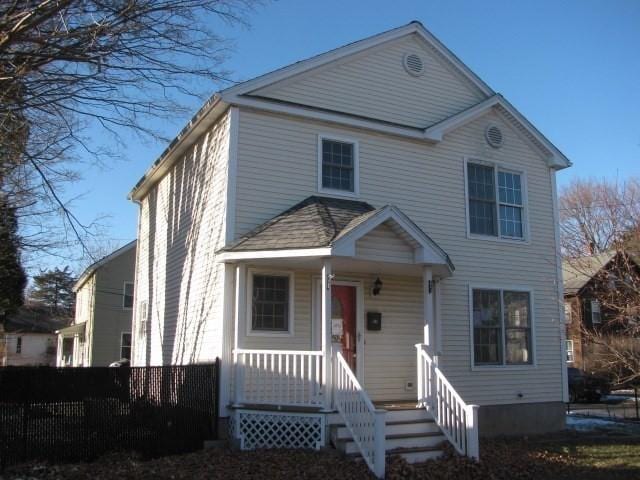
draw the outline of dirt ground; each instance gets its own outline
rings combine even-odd
[[[450,479],[463,480],[480,479],[503,480],[614,480],[640,479],[640,436],[602,430],[586,432],[568,431],[558,434],[526,438],[483,441],[481,447],[481,459],[479,463],[449,453],[443,459],[410,466],[399,458],[389,459],[387,480],[412,479],[439,480]],[[57,465],[29,464],[11,468],[0,475],[0,479],[8,480],[109,479],[152,479],[156,480],[207,479],[287,479],[327,479],[338,478],[344,480],[373,478],[363,463],[342,457],[334,451],[314,452],[273,450],[269,451],[240,452],[223,449],[210,449],[190,454],[167,457],[144,461],[131,455],[113,454],[92,463]]]

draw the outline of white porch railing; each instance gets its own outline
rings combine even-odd
[[[417,344],[418,398],[419,403],[429,411],[445,435],[459,453],[477,459],[479,458],[478,422],[478,405],[467,405],[446,378],[426,351],[424,344]]]
[[[359,449],[364,460],[378,478],[384,478],[385,468],[385,410],[376,410],[366,392],[361,386],[342,354],[338,351],[335,358],[335,373],[333,379],[334,397],[335,407],[340,414]]]
[[[323,356],[321,351],[265,350],[243,349],[237,349],[233,351],[235,370],[235,404],[266,404],[271,405],[317,407],[323,406]]]

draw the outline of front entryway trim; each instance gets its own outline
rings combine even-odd
[[[345,286],[351,286],[356,288],[356,335],[357,339],[356,350],[356,377],[361,384],[364,385],[365,377],[365,337],[364,288],[362,280],[352,280],[342,279],[338,278],[331,281],[332,285]],[[321,350],[321,277],[313,277],[312,308],[312,348],[316,350]]]

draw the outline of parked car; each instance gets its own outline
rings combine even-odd
[[[609,394],[611,389],[610,382],[606,378],[585,372],[576,368],[568,368],[568,379],[570,402],[574,403],[581,400],[593,402],[598,402],[603,395]]]
[[[130,360],[125,358],[123,358],[119,360],[111,363],[109,366],[110,367],[129,367],[130,365]]]

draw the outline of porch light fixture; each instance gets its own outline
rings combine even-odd
[[[377,277],[373,284],[372,291],[372,295],[375,296],[379,295],[383,284],[379,277]]]

